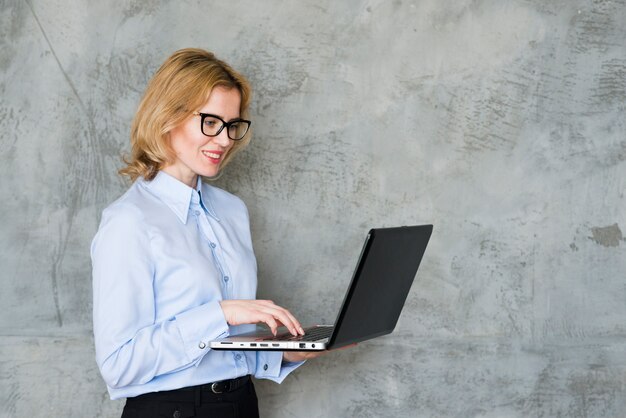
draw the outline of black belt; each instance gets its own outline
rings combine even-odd
[[[190,387],[179,389],[185,391],[194,391],[198,390],[206,392],[211,392],[215,394],[225,393],[233,391],[247,384],[250,379],[250,375],[248,375],[237,378],[216,382]]]
[[[126,399],[129,403],[145,401],[162,401],[166,400],[179,401],[197,401],[202,398],[202,393],[206,393],[210,395],[215,394],[219,394],[231,392],[243,387],[250,381],[250,376],[246,375],[238,378],[205,384],[196,386],[186,387],[174,390],[148,393]]]

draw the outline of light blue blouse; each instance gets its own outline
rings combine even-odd
[[[198,180],[197,189],[192,188],[163,172],[159,172],[153,181],[137,180],[124,195],[104,210],[100,226],[91,246],[93,273],[93,314],[96,360],[108,388],[111,399],[130,397],[149,392],[169,390],[233,378],[249,374],[279,382],[302,363],[282,363],[282,352],[255,352],[215,351],[208,348],[208,341],[247,329],[251,325],[234,327],[226,323],[219,301],[226,299],[256,299],[257,269],[251,239],[248,213],[244,203],[236,196]]]

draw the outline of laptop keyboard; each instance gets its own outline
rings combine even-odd
[[[285,333],[277,335],[276,337],[264,339],[264,341],[318,341],[331,336],[334,327],[311,327],[304,329],[306,335],[300,336],[294,336],[290,333]]]

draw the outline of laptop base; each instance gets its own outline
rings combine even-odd
[[[220,340],[211,342],[208,346],[212,349],[216,350],[261,351],[323,351],[327,349],[328,342],[333,329],[333,325],[318,325],[310,327],[305,327],[305,336],[294,336],[287,331],[285,327],[280,327],[276,337],[267,329],[259,327],[257,331],[240,334]],[[320,337],[319,334],[325,334]]]

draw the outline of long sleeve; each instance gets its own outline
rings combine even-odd
[[[257,352],[252,352],[256,357],[256,369],[254,373],[255,377],[259,379],[266,379],[271,380],[277,383],[281,383],[289,374],[305,362],[282,362],[283,352],[265,351],[259,351]]]

